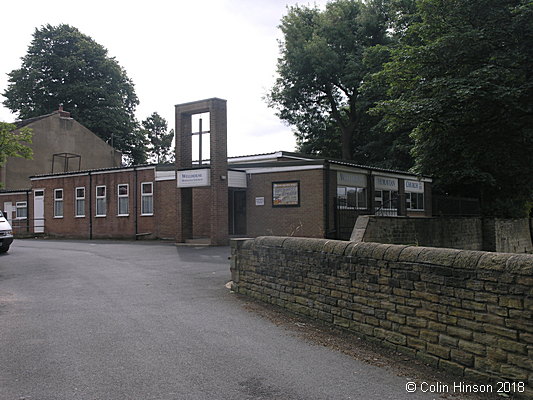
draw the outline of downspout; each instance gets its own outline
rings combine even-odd
[[[325,238],[329,238],[329,227],[330,205],[330,165],[328,160],[325,160],[325,188],[324,192],[325,200],[324,225],[325,229]]]
[[[374,200],[375,202],[374,186],[374,182],[373,178],[372,169],[368,169],[369,172],[367,184],[369,190],[368,191],[367,197],[369,201],[369,206],[368,208],[370,212],[370,215],[374,215],[375,211]]]
[[[31,189],[28,189],[26,192],[26,202],[27,206],[26,217],[26,228],[28,234],[30,231],[30,214],[31,216],[30,209],[30,193]]]
[[[92,195],[93,191],[92,184],[92,176],[91,171],[88,172],[89,178],[89,197],[88,195],[89,201],[89,240],[93,240],[93,226],[92,221],[93,223],[92,203]]]
[[[134,189],[134,214],[135,236],[135,240],[138,240],[138,201],[137,197],[138,193],[138,172],[137,167],[134,167],[135,176]]]

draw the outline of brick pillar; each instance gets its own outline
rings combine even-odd
[[[192,141],[191,137],[192,127],[192,113],[183,112],[182,107],[178,105],[175,109],[175,119],[176,123],[175,130],[175,155],[176,169],[192,168]],[[177,225],[176,234],[176,242],[181,243],[192,238],[192,189],[188,188],[183,188],[176,191],[176,221]]]
[[[176,128],[176,170],[192,168],[192,115],[210,112],[210,176],[211,184],[210,188],[211,198],[210,206],[206,213],[210,224],[210,245],[227,245],[229,241],[228,210],[228,178],[227,155],[227,117],[226,100],[214,98],[195,102],[175,105]],[[177,227],[176,242],[183,242],[192,238],[193,214],[193,197],[191,188],[178,188],[176,201],[177,213]]]
[[[405,183],[405,179],[399,178],[398,181],[398,203],[397,208],[398,212],[397,215],[400,216],[406,216],[407,214],[406,202]]]
[[[210,106],[210,148],[211,170],[211,205],[210,236],[212,245],[226,245],[229,243],[228,196],[228,175],[227,152],[227,114],[226,101],[219,99],[212,99]]]

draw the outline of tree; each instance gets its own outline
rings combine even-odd
[[[302,147],[313,148],[317,138],[336,147],[331,148],[331,153],[339,153],[338,144],[341,143],[340,154],[344,159],[353,159],[357,153],[353,150],[366,143],[365,135],[373,117],[367,116],[367,111],[373,100],[365,96],[361,89],[362,84],[376,66],[364,61],[366,51],[373,46],[387,44],[390,40],[387,34],[387,15],[384,1],[377,0],[366,3],[355,0],[336,0],[328,4],[323,12],[314,7],[296,6],[289,8],[288,14],[282,18],[280,28],[285,38],[280,43],[280,55],[277,68],[279,76],[267,97],[269,106],[277,109],[277,115],[283,120],[297,128],[296,135]],[[360,156],[356,161],[362,161]]]
[[[32,143],[32,130],[26,127],[16,130],[16,125],[3,122],[0,122],[0,166],[3,166],[6,162],[8,157],[20,157],[28,159],[31,159],[33,155],[33,151],[28,145]]]
[[[420,21],[408,27],[403,45],[393,51],[392,60],[379,75],[389,83],[391,100],[382,101],[377,109],[385,114],[389,128],[409,127],[414,144],[415,171],[436,177],[436,188],[448,193],[480,198],[484,214],[506,217],[524,217],[528,210],[527,202],[533,195],[533,102],[533,4],[528,0],[422,0],[418,3]]]
[[[172,154],[172,143],[174,136],[174,132],[172,129],[168,132],[168,126],[167,121],[156,112],[153,112],[147,119],[142,122],[142,126],[145,132],[149,144],[148,148],[148,152],[151,158],[152,158],[158,163],[170,162]]]
[[[149,153],[148,155],[148,149],[149,141],[147,137],[147,132],[141,127],[137,123],[137,125],[132,134],[128,136],[128,140],[130,141],[131,151],[125,158],[126,164],[134,165],[145,164],[148,162]]]
[[[133,133],[136,127],[134,114],[138,101],[133,84],[124,70],[114,58],[108,56],[107,50],[88,36],[81,34],[77,28],[62,24],[56,27],[47,25],[35,30],[28,52],[22,59],[21,68],[10,71],[8,87],[3,94],[6,99],[3,104],[22,119],[30,118],[51,113],[62,103],[74,118],[107,142],[113,141],[114,146],[135,161],[134,153],[137,142]]]

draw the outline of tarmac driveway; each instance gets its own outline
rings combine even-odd
[[[16,240],[8,254],[0,257],[0,400],[152,400],[197,399],[350,399],[408,400],[442,398],[432,393],[407,393],[405,387],[407,380],[386,369],[370,365],[323,346],[315,345],[245,308],[241,299],[224,287],[229,279],[229,248],[177,247],[170,243],[27,240]]]

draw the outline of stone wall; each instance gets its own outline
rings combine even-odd
[[[493,251],[519,253],[533,253],[533,247],[531,235],[529,219],[511,219],[485,218],[483,221],[483,234],[484,250]]]
[[[402,244],[452,248],[470,250],[480,250],[502,252],[525,253],[533,253],[533,247],[528,219],[464,218],[443,217],[425,218],[414,218],[375,216],[359,216],[354,228],[351,241]]]
[[[483,245],[482,222],[481,218],[412,218],[377,216],[360,216],[357,221],[352,236],[352,240],[357,241],[415,245],[464,249],[469,250],[482,250]]]
[[[529,397],[533,395],[533,256],[475,251],[313,239],[274,237],[262,237],[254,239],[232,241],[232,256],[231,267],[234,290],[238,292],[287,309],[346,329],[457,375],[480,382],[507,381],[523,382]]]

